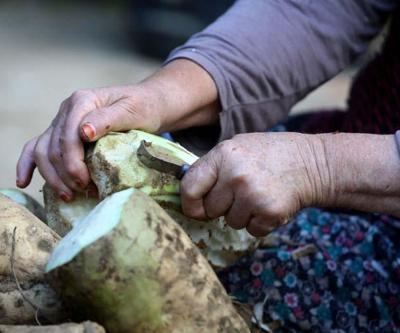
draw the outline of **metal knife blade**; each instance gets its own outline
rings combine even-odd
[[[142,140],[138,149],[136,153],[139,161],[149,168],[165,173],[173,175],[180,180],[186,173],[190,166],[184,163],[180,160],[171,155],[170,151],[158,146],[156,151],[152,146],[152,143]]]

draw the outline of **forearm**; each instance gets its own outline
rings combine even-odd
[[[145,99],[150,102],[145,108],[151,108],[159,111],[158,116],[160,120],[160,127],[158,132],[167,131],[174,131],[195,126],[209,125],[216,122],[218,118],[219,105],[217,89],[213,80],[209,74],[201,67],[192,61],[184,59],[178,59],[169,63],[154,74],[139,84],[139,89],[146,94]]]
[[[328,1],[312,0],[308,1],[288,0],[273,1],[253,0],[241,0],[235,2],[231,9],[203,31],[195,35],[184,45],[173,51],[169,59],[188,58],[198,63],[206,69],[214,79],[218,88],[222,108],[220,140],[231,138],[234,134],[263,131],[284,119],[293,105],[313,89],[339,72],[365,50],[369,41],[379,30],[388,13],[395,7],[397,0],[342,0]]]
[[[400,217],[400,160],[394,136],[390,135],[350,134],[323,134],[316,136],[321,154],[325,157],[320,159],[319,166],[321,182],[326,187],[323,205],[334,207],[341,207],[363,211],[388,213]]]

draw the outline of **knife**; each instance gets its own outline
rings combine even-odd
[[[156,150],[152,148],[152,143],[142,140],[138,149],[136,153],[139,160],[142,163],[147,167],[155,170],[175,176],[177,179],[181,180],[191,166],[174,157],[169,150],[158,146]]]

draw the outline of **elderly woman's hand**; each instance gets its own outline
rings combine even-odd
[[[64,101],[61,105],[58,113],[47,130],[41,135],[29,141],[25,146],[18,164],[17,186],[23,187],[28,184],[35,166],[50,185],[59,192],[60,197],[66,201],[71,200],[74,191],[84,190],[89,182],[89,174],[84,161],[84,151],[83,142],[95,141],[109,131],[122,131],[134,128],[140,128],[150,131],[156,131],[159,127],[159,119],[156,114],[150,114],[147,108],[143,106],[143,99],[133,87],[115,87],[109,88],[77,91]]]
[[[221,143],[195,163],[182,180],[182,202],[184,213],[191,217],[201,219],[225,216],[227,222],[231,227],[239,229],[246,228],[253,236],[263,236],[284,223],[301,208],[313,206],[341,207],[366,211],[388,213],[400,217],[400,160],[393,135],[341,134],[306,135],[297,133],[257,133],[240,135]]]
[[[191,217],[200,219],[220,217],[224,215],[228,224],[232,227],[237,229],[246,228],[252,234],[256,236],[263,236],[284,223],[301,208],[325,202],[326,189],[330,187],[324,156],[323,145],[317,137],[295,133],[254,133],[235,136],[232,140],[222,142],[196,163],[183,178],[181,191],[183,208],[185,214]]]
[[[175,130],[187,127],[209,124],[217,120],[218,114],[218,102],[216,86],[207,72],[196,64],[188,60],[181,59],[172,62],[144,81],[136,85],[130,86],[83,90],[75,92],[61,104],[58,114],[45,132],[27,143],[24,148],[17,166],[17,186],[26,187],[30,182],[35,167],[37,167],[42,176],[64,201],[72,200],[75,191],[81,191],[87,187],[90,180],[89,173],[84,161],[84,143],[94,141],[111,131],[124,131],[132,129],[140,129],[150,132],[158,132],[168,130]]]

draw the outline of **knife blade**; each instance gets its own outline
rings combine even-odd
[[[181,180],[191,166],[178,159],[171,155],[170,151],[159,146],[158,145],[156,150],[152,148],[152,143],[142,140],[138,149],[136,153],[139,160],[142,163],[147,167],[164,173],[170,174]]]

